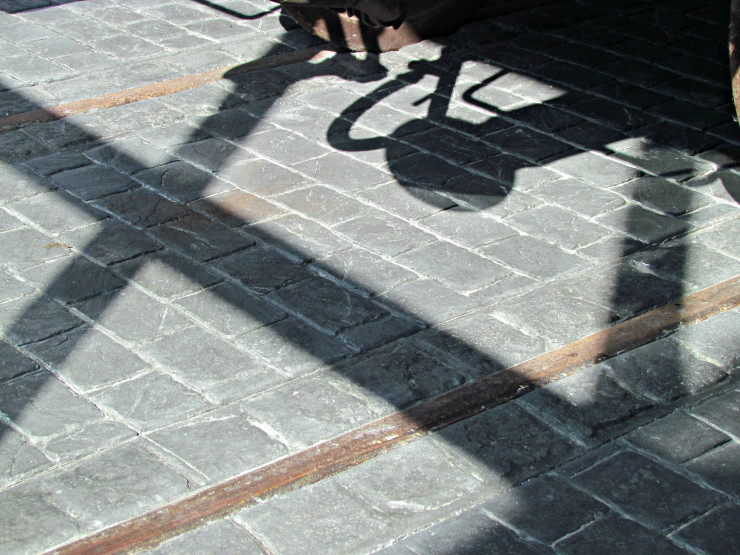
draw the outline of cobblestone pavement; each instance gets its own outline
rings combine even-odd
[[[635,0],[613,3],[571,0],[469,25],[455,35],[379,56],[329,54],[311,61],[237,75],[195,89],[0,133],[0,546],[3,553],[34,553],[57,547],[590,335],[644,312],[740,275],[740,134],[733,120],[726,49],[730,2]],[[153,553],[596,553],[736,553],[740,515],[740,389],[734,373],[740,363],[740,309],[735,308],[583,370],[326,479],[261,502],[151,548]],[[321,42],[279,17],[269,1],[128,0],[11,0],[0,3],[0,118],[315,46]]]

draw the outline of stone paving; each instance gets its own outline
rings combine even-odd
[[[343,54],[231,77],[192,90],[0,133],[0,544],[4,553],[38,553],[102,529],[589,335],[650,309],[740,275],[740,134],[732,115],[726,48],[729,2],[631,0],[612,5],[572,0],[469,25],[455,35],[379,56]],[[278,553],[736,553],[740,497],[739,309],[734,309],[577,373],[317,483],[289,492],[166,542],[151,552]],[[0,117],[314,46],[319,41],[279,17],[268,1],[106,0],[11,0],[0,4]]]

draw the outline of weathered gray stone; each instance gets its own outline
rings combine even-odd
[[[638,240],[648,244],[659,243],[671,238],[688,232],[691,228],[688,223],[675,218],[655,213],[635,204],[617,209],[595,219],[598,223],[626,234]]]
[[[160,250],[162,246],[151,238],[133,227],[110,218],[100,222],[63,233],[59,236],[63,242],[71,246],[102,264],[111,264]]]
[[[256,159],[222,169],[216,176],[245,191],[268,197],[289,191],[306,185],[308,180],[298,173],[269,161],[260,159]]]
[[[71,304],[97,295],[111,292],[123,287],[126,283],[106,267],[95,264],[80,256],[72,256],[48,262],[25,270],[22,274],[24,278],[44,289],[45,294],[64,304]]]
[[[213,407],[199,394],[176,381],[163,372],[154,371],[97,392],[93,396],[94,402],[117,414],[127,425],[138,431],[148,431],[171,425],[209,410]]]
[[[50,440],[44,446],[45,451],[65,462],[71,461],[114,446],[125,442],[137,436],[136,432],[120,423],[112,420],[101,420],[83,424],[80,428],[67,434]]]
[[[546,476],[525,483],[493,498],[479,507],[482,512],[488,514],[535,539],[544,543],[549,544],[577,530],[586,524],[606,514],[609,510],[606,505],[565,483],[550,477]]]
[[[232,190],[232,185],[214,176],[209,172],[199,169],[188,163],[180,161],[179,161],[140,172],[135,175],[136,180],[162,192],[166,196],[171,197],[181,202],[190,202],[212,194]]]
[[[42,340],[59,333],[70,330],[83,324],[81,320],[67,310],[43,296],[21,298],[0,304],[0,331],[13,342],[20,345]]]
[[[0,234],[0,265],[13,270],[21,270],[59,258],[70,256],[70,249],[52,238],[28,227],[24,227],[10,230]]]
[[[196,551],[203,554],[232,553],[240,553],[244,555],[261,555],[266,552],[245,529],[228,520],[220,520],[188,532],[167,541],[148,551],[149,555],[176,555],[185,551]]]
[[[194,293],[222,281],[220,278],[202,266],[194,264],[182,257],[169,252],[165,252],[152,255],[146,255],[116,264],[112,267],[118,274],[135,283],[153,295],[163,298],[170,299]]]
[[[344,191],[357,192],[392,180],[392,176],[388,173],[372,166],[365,164],[338,152],[332,152],[324,156],[293,165],[296,170],[323,184],[330,185]],[[280,157],[282,160],[282,150]]]
[[[76,152],[58,152],[45,156],[31,159],[23,163],[28,167],[40,175],[47,176],[64,171],[82,167],[91,163],[85,156]]]
[[[405,265],[427,277],[438,280],[454,290],[463,291],[473,290],[500,280],[509,275],[510,271],[500,265],[460,247],[447,242],[438,241],[397,256],[395,260],[400,264]]]
[[[369,300],[341,287],[328,280],[321,278],[310,278],[277,290],[269,295],[276,302],[333,334],[380,318],[389,314],[385,309]]]
[[[665,553],[669,555],[678,555],[686,552],[661,535],[633,521],[614,514],[610,514],[588,526],[581,531],[557,543],[556,547],[559,552],[570,554],[586,553],[605,549],[614,553],[638,553],[647,555],[651,553]]]
[[[629,390],[660,404],[666,404],[686,395],[693,395],[726,378],[727,374],[723,368],[697,357],[672,336],[643,346],[603,363],[607,374]]]
[[[590,152],[583,152],[578,154],[572,154],[554,162],[548,163],[547,167],[594,185],[598,187],[609,187],[626,181],[637,176],[639,172],[635,169],[615,161],[605,156]]]
[[[643,177],[611,190],[619,193],[635,202],[639,203],[648,208],[660,211],[670,215],[679,216],[707,205],[713,202],[711,198],[699,192],[682,187],[662,178],[652,177]]]
[[[506,223],[537,237],[550,241],[567,250],[575,250],[595,242],[609,233],[607,228],[593,223],[569,211],[553,206],[544,205],[512,216],[506,219]]]
[[[313,266],[319,273],[340,280],[362,295],[374,295],[417,278],[416,274],[363,249],[348,249],[323,258]]]
[[[434,359],[412,344],[404,342],[398,342],[392,345],[375,350],[360,359],[355,358],[334,367],[333,371],[351,380],[357,385],[362,387],[367,393],[387,403],[392,410],[401,410],[424,399],[431,398],[460,386],[466,381],[465,376],[454,368]]]
[[[194,326],[163,337],[145,345],[142,349],[143,353],[157,362],[184,383],[201,390],[240,374],[259,374],[264,368],[251,356],[199,327]]]
[[[445,197],[421,188],[414,188],[412,193],[410,189],[405,187],[400,187],[398,183],[390,183],[362,192],[359,196],[402,218],[415,220],[455,206],[455,202]]]
[[[209,481],[213,483],[222,481],[263,465],[287,454],[287,448],[281,443],[250,422],[249,418],[237,410],[229,409],[210,412],[206,415],[197,417],[172,427],[150,434],[151,439],[190,464],[205,475]]]
[[[682,463],[698,456],[718,446],[730,441],[730,437],[682,411],[677,411],[636,430],[628,436],[629,442],[638,447],[649,450],[661,457],[673,462]]]
[[[471,248],[477,247],[518,235],[517,231],[511,227],[491,218],[483,217],[472,211],[453,208],[442,211],[425,218],[419,222],[423,226],[429,228],[434,232],[443,235],[447,238]]]
[[[254,223],[282,214],[284,210],[270,202],[249,193],[236,189],[232,189],[221,194],[217,194],[191,204],[192,208],[230,227],[250,226]]]
[[[402,311],[409,317],[415,319],[425,325],[431,325],[440,323],[473,311],[479,307],[477,302],[436,281],[427,279],[421,279],[403,284],[388,291],[379,296],[382,301],[389,304],[393,310]],[[435,300],[433,305],[429,305],[429,298]]]
[[[362,246],[383,255],[392,257],[416,247],[429,243],[435,240],[434,236],[419,229],[398,218],[380,213],[372,213],[354,218],[335,227],[336,231]]]
[[[90,165],[57,173],[51,177],[53,183],[60,188],[67,191],[83,200],[93,200],[111,194],[130,190],[140,186],[129,177],[114,170],[100,165]]]
[[[694,408],[691,413],[709,422],[713,425],[735,436],[740,435],[740,418],[738,414],[740,406],[740,393],[736,390],[730,390],[718,396],[706,401]]]
[[[236,338],[238,344],[279,370],[291,376],[306,374],[320,366],[334,362],[350,355],[351,350],[335,337],[323,333],[294,317],[289,317],[274,324],[260,328]]]
[[[178,147],[177,152],[178,157],[191,163],[200,168],[214,172],[228,165],[254,160],[256,156],[239,147],[234,144],[219,138],[212,137],[200,141],[187,143]]]
[[[664,530],[701,514],[718,502],[721,497],[715,492],[704,488],[661,465],[636,453],[627,451],[619,453],[599,463],[575,477],[577,484],[603,499],[615,504],[628,516],[653,529]]]
[[[351,246],[350,242],[334,233],[322,225],[294,214],[290,214],[268,221],[250,225],[247,231],[251,234],[259,237],[279,250],[301,261],[308,262],[318,259],[336,252],[346,250]]]
[[[42,371],[25,375],[3,384],[0,390],[0,406],[3,413],[28,436],[35,439],[42,439],[69,433],[90,422],[101,419],[102,414],[95,405],[75,394],[47,371]]]
[[[480,249],[481,254],[494,259],[514,268],[534,278],[542,280],[549,280],[558,276],[580,270],[587,266],[588,262],[578,256],[565,252],[559,245],[559,240],[553,243],[527,235],[516,235],[496,242]]]
[[[27,476],[41,471],[51,465],[51,461],[41,452],[28,443],[23,437],[7,426],[0,424],[0,486],[6,487],[20,481]]]
[[[291,449],[307,447],[358,427],[376,419],[381,416],[380,403],[370,402],[371,395],[367,396],[358,389],[353,388],[347,380],[340,381],[325,372],[294,380],[239,404],[239,409],[253,422],[258,425],[263,424],[276,431]]]
[[[198,319],[215,328],[225,335],[233,337],[276,322],[286,317],[286,313],[273,305],[235,285],[229,284],[220,284],[214,287],[180,299],[175,303],[190,312]]]
[[[186,206],[169,200],[162,196],[147,189],[140,188],[135,190],[111,195],[98,201],[97,205],[103,209],[130,224],[137,227],[146,228],[162,224],[188,215],[192,213]]]
[[[145,449],[143,443],[130,443],[86,459],[73,468],[49,478],[41,486],[50,497],[52,503],[74,517],[85,530],[89,531],[113,524],[132,517],[171,501],[187,493],[188,487],[186,479],[169,468],[157,457]]]
[[[159,166],[175,161],[173,157],[162,150],[149,144],[138,138],[130,137],[108,143],[105,145],[86,152],[86,156],[99,163],[113,168],[124,173],[129,174],[142,170]]]
[[[0,303],[31,293],[34,288],[30,285],[21,281],[17,278],[0,269]]]
[[[674,537],[687,544],[706,553],[714,553],[731,552],[735,547],[735,527],[740,518],[740,506],[730,503],[711,512],[678,531]]]
[[[602,366],[598,365],[549,384],[528,394],[522,398],[522,402],[547,419],[555,419],[577,434],[589,439],[612,436],[620,430],[619,426],[652,407],[650,402],[634,395],[619,386],[606,375]]]
[[[277,196],[275,199],[310,218],[314,218],[324,225],[333,226],[360,216],[368,214],[371,210],[369,206],[349,197],[322,186],[314,186]]]
[[[278,288],[307,279],[310,275],[305,266],[294,262],[270,247],[257,246],[222,258],[215,261],[214,265],[234,278],[239,280],[249,289],[259,294],[266,294]]]
[[[105,213],[80,201],[71,195],[61,191],[55,191],[38,195],[17,201],[6,206],[11,210],[18,213],[40,226],[44,231],[54,234],[99,221],[106,217]],[[54,206],[54,210],[49,210],[50,206]]]

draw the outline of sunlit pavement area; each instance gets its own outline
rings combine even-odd
[[[0,3],[0,118],[313,48],[314,58],[259,71],[234,72],[201,87],[4,131],[0,141],[0,552],[35,554],[70,543],[439,396],[597,334],[608,344],[612,327],[665,304],[681,311],[680,300],[740,276],[740,131],[733,117],[727,50],[730,2],[697,0],[562,1],[471,24],[454,35],[378,56],[335,52],[279,14],[270,1],[214,0],[11,0]],[[740,309],[725,307],[700,322],[687,322],[613,358],[575,369],[521,395],[322,479],[277,492],[212,518],[147,549],[153,553],[737,553],[740,516]]]

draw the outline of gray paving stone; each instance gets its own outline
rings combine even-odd
[[[87,298],[117,290],[124,286],[125,282],[117,276],[106,267],[99,266],[80,256],[72,256],[48,262],[25,270],[22,274],[25,279],[44,289],[44,293],[63,304],[69,304],[83,300]]]
[[[393,310],[402,311],[407,315],[426,325],[431,325],[440,323],[461,315],[471,312],[479,307],[477,302],[436,281],[428,279],[421,279],[403,284],[388,291],[378,297],[388,304]],[[435,302],[433,306],[428,303],[430,298],[434,298]]]
[[[558,421],[573,433],[587,439],[593,439],[614,436],[624,429],[624,425],[633,426],[637,416],[651,408],[653,404],[620,387],[606,375],[602,366],[598,365],[549,384],[528,394],[522,398],[522,402],[545,418]]]
[[[222,170],[217,173],[218,177],[248,192],[263,196],[271,196],[295,189],[306,184],[306,178],[288,169],[266,160],[257,159],[234,165]]]
[[[21,481],[25,477],[41,471],[51,466],[51,461],[40,451],[31,445],[20,435],[7,426],[0,424],[0,437],[3,441],[0,445],[0,484],[5,487]]]
[[[495,497],[481,505],[479,509],[485,514],[489,514],[513,528],[543,543],[550,544],[563,537],[577,531],[586,524],[606,514],[609,509],[602,503],[567,484],[551,477],[545,476],[525,483]]]
[[[453,164],[462,165],[468,164],[490,156],[494,150],[488,144],[445,128],[433,127],[432,129],[413,134],[405,138],[406,142],[423,151],[429,152],[440,157]]]
[[[211,483],[219,482],[250,470],[286,455],[288,451],[284,445],[251,423],[248,417],[237,410],[230,408],[211,412],[149,435],[152,440],[178,456],[204,474]],[[248,445],[248,449],[243,448]]]
[[[94,259],[101,264],[111,264],[134,258],[141,255],[155,252],[162,249],[162,245],[133,227],[110,218],[97,223],[62,233],[60,237],[64,244],[73,247],[85,255]]]
[[[216,555],[220,553],[237,552],[247,555],[263,555],[265,551],[245,529],[228,520],[221,520],[196,529],[169,540],[145,552],[151,555],[176,555],[185,551],[194,550],[204,555]]]
[[[69,433],[88,423],[102,418],[102,413],[95,405],[75,394],[47,371],[42,371],[31,374],[27,374],[9,382],[4,383],[0,389],[0,405],[3,414],[27,436],[39,440]]]
[[[0,269],[0,303],[25,295],[29,294],[33,291],[33,287],[29,284],[22,282],[16,277]]]
[[[207,411],[213,407],[202,396],[160,371],[154,371],[96,392],[92,397],[95,403],[114,413],[127,425],[138,431],[149,431],[171,425]]]
[[[233,186],[205,171],[196,168],[190,164],[180,161],[136,173],[136,180],[156,190],[161,191],[164,195],[175,199],[181,202],[190,202],[211,195],[231,190]]]
[[[323,184],[330,185],[342,190],[355,193],[392,180],[392,175],[375,167],[363,163],[341,153],[332,152],[324,156],[293,165],[296,170]]]
[[[167,164],[175,160],[172,156],[138,138],[130,137],[114,141],[86,152],[86,156],[99,163],[113,168],[123,173],[130,174],[143,170]]]
[[[518,235],[516,230],[491,218],[481,217],[475,212],[454,207],[450,209],[438,212],[427,217],[420,221],[421,225],[430,229],[436,233],[441,234],[450,239],[469,247],[474,248],[490,243]]]
[[[110,195],[96,203],[101,208],[130,224],[135,227],[146,228],[159,225],[177,219],[185,217],[191,213],[188,208],[178,203],[173,202],[158,194],[144,188],[140,188],[131,191]]]
[[[199,168],[215,172],[229,165],[234,165],[238,163],[247,162],[256,158],[256,156],[239,147],[223,139],[215,137],[211,137],[195,142],[191,142],[181,145],[177,149],[177,157],[187,161]]]
[[[349,249],[351,243],[320,224],[294,214],[288,214],[277,218],[251,225],[248,230],[250,234],[258,236],[264,241],[291,257],[304,262],[309,262]]]
[[[372,392],[365,392],[355,388],[346,380],[340,380],[324,373],[299,378],[240,403],[239,408],[254,424],[267,426],[278,433],[281,441],[286,442],[291,449],[307,447],[368,423],[381,416],[381,404],[373,399]]]
[[[402,410],[425,399],[437,396],[461,385],[466,381],[465,376],[458,370],[432,358],[411,343],[399,342],[373,351],[361,359],[353,359],[335,366],[333,371],[347,378],[374,396],[389,404],[392,410]]]
[[[445,191],[445,183],[456,177],[464,176],[466,171],[459,167],[446,162],[440,158],[426,153],[417,153],[397,159],[391,164],[391,168],[397,180],[403,185],[416,185],[431,191]]]
[[[529,544],[504,525],[476,510],[469,510],[409,537],[394,546],[399,546],[406,549],[397,553],[409,553],[441,555],[447,553],[493,553],[497,552],[520,553],[524,555],[530,555],[543,552],[541,548]],[[396,552],[391,549],[379,552],[388,555]]]
[[[47,181],[37,178],[29,172],[17,167],[11,161],[2,166],[2,172],[0,172],[0,202],[4,203],[34,195],[54,188]],[[5,160],[5,155],[0,155],[4,162]]]
[[[720,497],[716,492],[704,488],[661,465],[636,453],[625,451],[603,461],[574,477],[577,484],[609,502],[613,503],[628,516],[650,528],[660,531],[673,527],[691,518],[702,514],[717,503]]]
[[[730,390],[714,398],[704,402],[692,410],[692,413],[722,430],[737,437],[740,436],[740,420],[737,416],[737,410],[740,405],[740,393],[736,390]]]
[[[114,193],[118,193],[134,189],[139,185],[129,177],[113,170],[99,165],[91,165],[62,172],[52,176],[52,182],[61,189],[67,191],[83,200],[91,200],[100,198]]]
[[[677,411],[655,421],[631,433],[628,437],[629,442],[636,446],[650,451],[667,460],[678,463],[683,463],[729,441],[730,437],[686,413],[681,411]]]
[[[523,159],[506,153],[490,156],[467,167],[492,179],[503,187],[506,192],[513,188],[520,191],[527,191],[531,188],[562,179],[562,174],[543,166],[530,163]],[[489,189],[479,187],[479,191],[496,190],[489,184],[485,184]]]
[[[497,319],[484,311],[456,319],[424,332],[419,337],[420,341],[433,347],[443,356],[453,357],[453,368],[462,363],[466,368],[465,373],[476,379],[524,361],[545,351],[547,346],[541,339],[525,334]]]
[[[566,252],[558,246],[560,242],[555,240],[555,244],[530,236],[516,235],[500,240],[479,250],[481,254],[512,267],[517,270],[536,279],[547,280],[582,269],[588,265],[587,261],[577,256]]]
[[[640,266],[633,265],[631,256],[627,261],[611,265],[603,265],[597,269],[579,274],[561,282],[557,285],[564,294],[571,295],[608,308],[622,319],[630,318],[651,308],[663,305],[684,295],[684,289],[681,284],[648,273]]]
[[[580,217],[573,213],[554,206],[541,206],[531,210],[514,215],[506,219],[506,223],[535,236],[552,242],[568,250],[575,250],[590,244],[598,240],[608,234],[608,229]]]
[[[215,261],[215,266],[241,282],[248,288],[258,294],[266,294],[278,288],[307,279],[310,275],[305,266],[294,262],[270,247],[257,246],[247,250],[227,256]]]
[[[209,133],[203,129],[201,125],[198,125],[194,122],[182,121],[159,127],[148,130],[142,130],[137,134],[142,140],[160,148],[168,149],[191,142],[195,142],[210,137]]]
[[[23,222],[17,218],[13,216],[4,210],[0,210],[0,232],[6,231],[18,228],[22,226]]]
[[[392,257],[416,247],[436,241],[434,236],[417,228],[398,218],[382,213],[373,212],[347,221],[335,227],[336,231],[362,246],[383,255]]]
[[[69,248],[55,241],[50,237],[25,226],[4,232],[0,236],[0,264],[12,270],[21,271],[30,267],[60,258],[71,258]]]
[[[309,174],[323,175],[320,168],[315,165],[300,164],[327,154],[328,150],[315,141],[304,138],[299,135],[280,129],[275,129],[246,137],[240,144],[245,148],[263,157],[272,159],[279,163],[294,167]]]
[[[633,256],[633,260],[635,264],[655,273],[676,281],[680,281],[688,284],[687,289],[692,290],[702,289],[732,278],[740,273],[740,261],[726,256],[702,244],[698,243],[687,245],[677,241],[662,248],[654,249]]]
[[[537,162],[554,157],[564,158],[577,151],[572,146],[564,142],[557,140],[550,136],[524,128],[515,126],[486,136],[485,140],[494,147],[509,154],[532,161]]]
[[[716,362],[731,371],[740,365],[740,353],[737,346],[740,340],[740,311],[733,310],[704,321],[692,326],[678,330],[675,337],[693,351]]]
[[[200,128],[207,130],[221,137],[232,140],[239,139],[250,136],[256,133],[255,127],[259,120],[241,108],[224,109],[231,104],[237,105],[243,101],[235,96],[229,96],[221,101],[216,113],[211,109],[207,114],[209,118],[202,122]]]
[[[327,279],[312,277],[289,286],[278,289],[270,294],[271,299],[289,310],[296,313],[332,334],[336,334],[342,331],[380,318],[388,314],[385,309],[369,300],[337,285]]]
[[[611,310],[576,297],[565,294],[558,288],[559,284],[555,283],[528,292],[516,298],[499,303],[491,308],[492,314],[503,321],[529,335],[543,340],[552,348],[562,346],[601,330],[615,320],[616,316]]]
[[[249,193],[237,189],[233,189],[222,193],[216,194],[205,199],[192,203],[193,209],[207,215],[213,219],[231,227],[249,226],[254,223],[283,214],[284,210],[276,205]]]
[[[235,232],[223,225],[191,211],[185,217],[156,226],[150,230],[155,238],[177,253],[202,263],[238,251],[254,246],[255,240]]]
[[[30,352],[76,388],[83,391],[87,391],[125,380],[149,368],[149,364],[133,353],[98,331],[85,326],[53,337],[26,347]]]
[[[583,452],[583,448],[544,424],[516,405],[506,404],[462,421],[438,432],[438,437],[454,448],[457,455],[465,460],[473,473],[485,481],[487,494],[492,494],[509,489],[512,484],[538,475]]]
[[[673,537],[689,545],[706,553],[732,553],[738,549],[733,539],[735,524],[740,517],[740,507],[730,503],[711,512],[678,531]]]
[[[299,376],[310,372],[318,367],[337,361],[350,355],[352,351],[335,337],[323,333],[294,317],[289,317],[274,324],[260,328],[238,337],[236,340],[239,345],[289,376]]]
[[[168,252],[142,256],[116,264],[112,268],[120,275],[136,284],[153,295],[167,299],[171,299],[193,293],[222,281],[219,277],[203,267],[192,263],[181,257]]]
[[[637,176],[639,172],[635,169],[606,157],[600,156],[591,152],[577,153],[547,164],[547,167],[599,187],[608,187],[622,183]]]
[[[351,249],[332,254],[314,264],[314,268],[323,276],[340,280],[345,283],[355,291],[365,296],[372,296],[417,278],[416,274],[363,249]]]
[[[456,206],[455,202],[447,198],[422,188],[415,188],[412,193],[409,188],[399,187],[397,183],[389,183],[360,193],[360,197],[369,201],[400,217],[410,219],[419,219],[446,209]]]
[[[64,462],[68,462],[123,443],[136,437],[136,433],[131,429],[118,422],[111,420],[100,420],[83,424],[80,428],[62,436],[50,440],[43,446],[46,452]]]
[[[188,485],[185,478],[170,469],[139,443],[131,443],[107,451],[88,459],[74,467],[48,479],[42,487],[51,497],[52,502],[72,516],[88,531],[118,522],[159,506],[187,493]]]
[[[280,195],[274,199],[282,203],[310,218],[314,218],[324,225],[333,226],[360,216],[365,215],[371,211],[370,207],[349,197],[322,186],[314,186]]]
[[[731,441],[687,463],[686,468],[702,477],[715,488],[730,495],[737,497],[740,492],[740,484],[737,479],[737,466],[740,461],[740,444]]]
[[[190,296],[177,299],[176,304],[186,309],[198,319],[212,326],[225,335],[234,337],[273,323],[279,321],[287,316],[285,312],[237,286],[230,284],[220,284]]]
[[[438,241],[397,256],[395,260],[400,264],[407,266],[425,276],[435,279],[456,290],[465,291],[473,290],[500,280],[509,275],[510,271],[498,264],[471,252],[447,242]]]
[[[363,502],[354,494],[337,485],[334,481],[323,481],[313,486],[301,488],[289,494],[244,510],[235,517],[236,522],[250,530],[264,547],[275,552],[298,555],[306,552],[319,553],[345,553],[353,550],[369,551],[380,544],[384,539],[394,535],[385,518]]]
[[[36,362],[18,350],[8,342],[0,341],[0,380],[4,380],[12,378],[38,370],[39,366]]]
[[[677,555],[686,552],[672,543],[663,536],[633,521],[611,513],[605,518],[598,520],[581,531],[557,543],[556,547],[559,552],[571,554],[591,552],[595,550],[606,549],[614,553],[631,553],[645,555],[658,552]]]
[[[185,384],[202,390],[240,374],[253,375],[259,374],[265,369],[254,358],[226,342],[198,327],[191,327],[153,341],[142,348],[143,353],[161,365]]]
[[[652,244],[660,243],[672,237],[681,235],[691,230],[690,224],[681,220],[652,212],[637,205],[628,205],[596,218],[597,223],[611,228],[628,235],[642,242]]]
[[[637,202],[650,209],[657,210],[670,215],[679,216],[705,206],[712,202],[711,198],[699,192],[682,187],[662,178],[652,177],[643,177],[611,190],[619,193],[635,202]]]
[[[0,541],[0,547],[7,553],[22,553],[30,550],[41,551],[51,548],[80,533],[80,524],[64,511],[57,508],[50,502],[49,495],[40,489],[40,485],[37,481],[6,489],[0,495],[0,516],[6,524],[4,533]],[[43,534],[39,534],[39,526],[49,529]]]
[[[707,361],[700,359],[673,338],[669,337],[641,347],[603,363],[607,374],[628,389],[659,404],[665,404],[687,395],[694,395],[727,377],[725,370]]]
[[[34,296],[32,297],[25,297],[0,304],[0,331],[15,344],[20,345],[42,340],[59,333],[70,330],[83,324],[81,320],[64,308],[43,296]]]
[[[38,174],[43,176],[47,176],[64,171],[78,168],[90,164],[89,160],[84,156],[76,152],[59,152],[36,158],[25,161],[23,165],[29,168]]]

